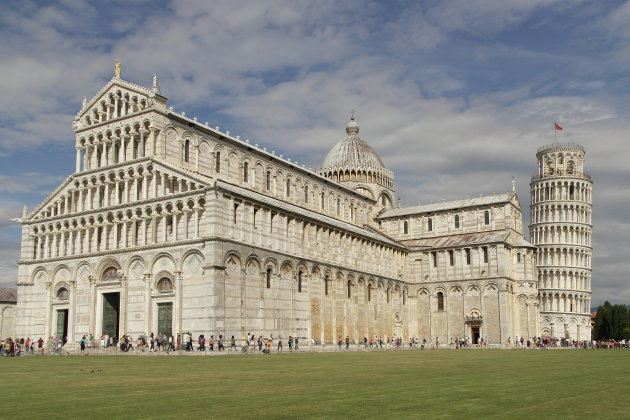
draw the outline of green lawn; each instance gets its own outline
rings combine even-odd
[[[243,418],[449,418],[628,418],[630,414],[630,350],[477,351],[429,351],[261,355],[215,357],[189,357],[85,356],[2,358],[0,362],[1,376],[0,408],[4,418],[16,417],[116,418],[125,417],[198,418],[202,415]]]

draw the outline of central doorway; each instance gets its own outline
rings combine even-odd
[[[102,328],[102,334],[117,338],[119,330],[119,320],[120,298],[120,292],[114,292],[112,293],[104,293],[103,296]]]
[[[158,311],[158,326],[157,333],[166,335],[169,338],[172,334],[172,313],[173,303],[157,303]]]
[[[57,318],[56,335],[62,338],[63,344],[67,343],[68,327],[68,315],[69,309],[63,309],[61,310],[57,310]]]
[[[475,344],[479,344],[480,332],[480,327],[478,326],[472,326],[471,329],[472,343]]]

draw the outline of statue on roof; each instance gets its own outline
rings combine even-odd
[[[115,63],[115,68],[114,77],[118,79],[122,78],[121,77],[121,64],[120,60],[116,60]]]

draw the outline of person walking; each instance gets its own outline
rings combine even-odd
[[[279,352],[283,350],[283,343],[281,338],[279,338],[277,346],[277,349]]]
[[[299,340],[296,336],[294,339],[294,347],[296,351],[299,351]]]
[[[233,335],[231,336],[230,345],[230,350],[232,349],[236,350],[236,345],[235,336]]]
[[[293,340],[292,336],[289,336],[288,343],[289,351],[292,352],[293,348]]]
[[[350,341],[349,336],[346,336],[345,341],[346,346],[346,350],[349,350]]]

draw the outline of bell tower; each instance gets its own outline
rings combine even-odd
[[[536,154],[538,162],[538,173],[532,177],[530,185],[531,201],[530,242],[537,247],[538,286],[540,303],[541,331],[543,336],[580,340],[591,340],[590,309],[591,303],[592,211],[592,179],[584,170],[584,161],[585,151],[582,146],[570,143],[562,144],[556,143],[540,148]]]

